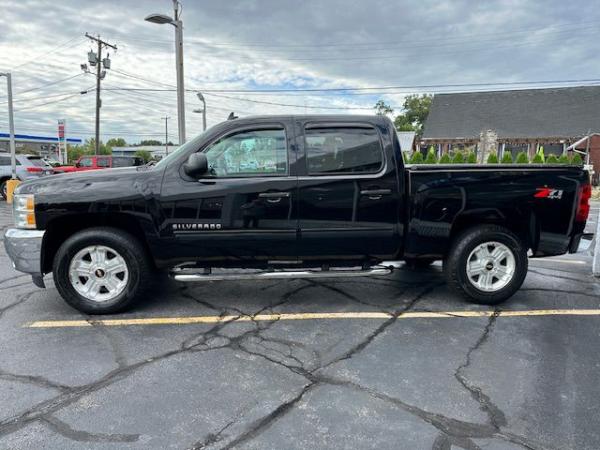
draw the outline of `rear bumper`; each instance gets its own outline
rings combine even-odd
[[[4,242],[7,253],[11,260],[15,269],[22,272],[31,274],[35,276],[42,276],[41,267],[41,255],[43,238],[45,230],[30,230],[10,228],[6,230],[4,237]]]

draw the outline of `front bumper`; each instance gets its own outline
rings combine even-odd
[[[41,255],[43,238],[45,230],[31,230],[10,228],[6,230],[4,237],[4,242],[7,253],[11,260],[15,269],[19,271],[31,274],[35,277],[42,277],[41,264]]]

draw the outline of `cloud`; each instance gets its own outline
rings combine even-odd
[[[238,2],[183,0],[185,87],[206,91],[210,89],[316,88],[350,86],[403,86],[533,80],[596,78],[600,70],[598,28],[599,10],[589,1],[558,1],[492,0],[487,2],[457,1],[387,1],[308,0],[298,3],[276,0],[258,0]],[[176,140],[176,97],[174,91],[121,91],[117,88],[169,88],[176,83],[172,27],[145,23],[142,18],[152,12],[172,13],[169,0],[133,1],[22,0],[4,8],[0,21],[0,70],[13,70],[17,131],[44,134],[54,131],[57,119],[66,118],[70,132],[86,139],[94,132],[94,92],[77,94],[95,85],[93,76],[84,75],[39,89],[29,90],[80,73],[79,65],[84,62],[92,43],[83,36],[85,32],[98,34],[119,46],[117,53],[111,51],[112,67],[104,82],[101,132],[104,139],[120,134],[133,143],[154,134],[161,140],[165,114],[173,117],[171,139]],[[227,98],[206,93],[209,126],[224,119],[230,110],[245,114],[331,113],[337,110],[315,109],[311,106],[364,108],[353,110],[339,109],[339,113],[366,113],[379,97],[398,107],[407,91],[354,95],[335,93],[274,94],[226,94]],[[187,128],[190,136],[201,131],[200,116],[191,112],[200,105],[193,91],[186,94]],[[0,89],[0,129],[5,129],[7,121],[4,92]],[[292,105],[261,104],[254,101]]]

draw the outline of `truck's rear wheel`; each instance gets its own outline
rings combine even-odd
[[[449,285],[460,293],[473,303],[486,304],[491,305],[500,303],[512,296],[521,286],[526,276],[528,267],[527,252],[520,239],[510,231],[502,227],[493,225],[487,225],[469,229],[456,238],[448,255],[444,262],[444,272]]]
[[[59,292],[68,304],[80,311],[89,314],[104,314],[115,313],[125,310],[143,291],[150,281],[151,269],[146,252],[134,236],[114,228],[103,227],[88,229],[74,234],[61,245],[54,258],[53,273],[55,284]]]

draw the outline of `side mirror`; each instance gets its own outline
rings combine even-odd
[[[76,162],[75,167],[81,167],[81,166],[80,162]]]
[[[187,161],[183,167],[185,174],[193,178],[199,178],[203,175],[208,171],[208,161],[205,154],[200,152],[190,154]]]

